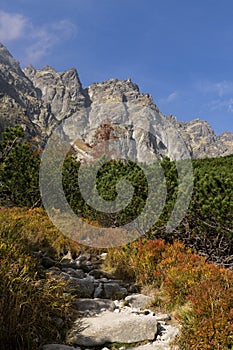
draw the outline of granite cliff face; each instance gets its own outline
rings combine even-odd
[[[128,158],[150,163],[153,159],[167,156],[173,159],[185,158],[189,152],[192,158],[216,157],[233,154],[233,134],[226,132],[217,137],[213,130],[207,122],[197,119],[190,122],[179,122],[174,116],[164,116],[154,103],[151,95],[141,93],[138,86],[129,79],[123,81],[116,79],[110,79],[101,83],[95,83],[85,89],[83,88],[76,70],[72,69],[58,74],[50,65],[38,70],[29,66],[22,71],[19,64],[4,46],[0,44],[0,135],[6,126],[17,124],[22,125],[26,132],[27,137],[39,143],[43,143],[57,125],[62,125],[62,132],[69,137],[71,141],[76,140],[76,149],[81,154],[80,158],[89,152],[99,141],[100,135],[114,140],[114,146],[120,154]]]
[[[64,118],[68,118],[86,106],[86,97],[77,73],[76,69],[71,69],[63,73],[57,73],[52,67],[48,66],[36,71],[32,66],[28,66],[24,71],[25,74],[32,83],[38,92],[42,107],[39,115],[37,121],[46,132],[50,131],[54,125],[55,125]]]
[[[177,118],[172,116],[168,116],[169,119],[174,125],[183,138],[185,143],[188,147],[190,151],[192,158],[206,158],[226,156],[232,154],[233,154],[233,134],[229,132],[225,132],[218,136],[215,135],[214,131],[211,127],[207,121],[201,120],[197,118],[189,122],[178,122]]]
[[[22,125],[25,130],[27,135],[40,140],[41,136],[41,130],[33,121],[39,113],[41,106],[41,102],[37,91],[30,80],[23,73],[18,62],[14,59],[6,48],[0,44],[0,135],[6,126],[12,126],[16,124]]]

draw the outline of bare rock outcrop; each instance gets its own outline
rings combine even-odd
[[[20,68],[19,64],[2,44],[0,44],[0,140],[1,138],[1,134],[7,126],[12,126],[16,124],[22,125],[26,132],[28,138],[35,139],[35,141],[41,142],[41,129],[33,121],[34,118],[39,112],[41,102],[38,97],[37,92],[31,81],[27,78]]]
[[[216,157],[233,154],[233,134],[226,132],[217,137],[208,122],[199,119],[195,119],[189,122],[180,122],[173,116],[164,116],[159,110],[150,94],[140,92],[138,85],[132,82],[130,78],[123,80],[112,78],[100,83],[95,83],[84,89],[75,68],[62,72],[56,72],[54,68],[47,66],[37,71],[31,64],[22,71],[19,64],[4,46],[0,43],[0,135],[7,126],[12,126],[16,124],[22,125],[25,130],[28,139],[34,139],[40,146],[58,125],[62,125],[61,133],[72,141],[77,140],[76,150],[80,159],[85,158],[89,152],[100,140],[100,135],[104,135],[102,128],[109,127],[109,139],[114,139],[114,145],[118,154],[128,159],[149,163],[167,156],[172,159],[181,159],[189,157],[195,158]]]

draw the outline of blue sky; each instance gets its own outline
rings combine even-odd
[[[94,82],[106,80],[111,77],[125,79],[129,77],[138,84],[142,92],[151,93],[155,102],[164,114],[173,114],[181,121],[187,121],[198,117],[208,121],[218,134],[227,130],[233,133],[233,0],[227,0],[86,0],[0,0],[0,40],[20,62],[22,67],[31,63],[38,69],[47,64],[60,71],[73,67],[77,68],[84,87]]]

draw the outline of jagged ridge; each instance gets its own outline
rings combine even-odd
[[[58,74],[50,65],[38,70],[29,65],[23,72],[19,64],[4,46],[0,44],[0,133],[8,126],[19,124],[23,126],[28,137],[41,144],[51,132],[55,126],[65,120],[69,121],[64,125],[64,133],[69,134],[92,146],[96,141],[96,129],[106,122],[113,125],[113,132],[118,141],[119,152],[137,160],[150,162],[155,158],[160,158],[167,156],[173,159],[182,158],[186,156],[182,150],[177,144],[177,130],[183,139],[192,158],[216,157],[233,154],[233,134],[226,132],[217,137],[213,130],[207,122],[199,119],[195,119],[189,122],[180,122],[173,116],[164,116],[154,103],[151,95],[141,93],[138,86],[129,79],[125,80],[110,79],[101,83],[95,83],[85,89],[83,88],[76,69],[72,69]]]

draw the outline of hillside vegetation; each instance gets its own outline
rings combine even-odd
[[[193,160],[194,188],[190,205],[185,217],[173,233],[166,233],[166,224],[176,201],[178,188],[178,182],[175,164],[168,159],[163,159],[162,166],[166,176],[167,196],[165,206],[159,219],[145,237],[122,247],[109,249],[105,268],[115,273],[117,277],[131,281],[140,287],[152,291],[155,296],[153,307],[172,311],[182,325],[179,343],[181,350],[232,349],[233,341],[233,278],[231,269],[225,269],[232,266],[233,218],[233,156],[215,159]],[[39,251],[57,260],[69,249],[75,254],[80,248],[78,244],[64,237],[51,223],[42,207],[39,189],[39,176],[40,154],[32,150],[30,144],[24,141],[24,135],[21,128],[15,127],[5,131],[0,148],[0,291],[0,342],[8,349],[39,349],[39,344],[64,340],[72,318],[70,306],[71,299],[64,292],[66,286],[47,281],[40,268],[40,261],[35,253]],[[70,154],[65,161],[63,169],[63,184],[67,199],[76,213],[94,223],[107,227],[118,226],[131,221],[142,212],[148,193],[148,185],[140,167],[130,162],[108,161],[98,173],[97,188],[105,200],[113,200],[116,196],[116,184],[119,179],[127,179],[134,185],[135,191],[133,199],[123,210],[115,214],[106,214],[94,210],[83,201],[78,185],[78,170],[80,165]],[[56,318],[62,318],[65,327],[57,331]],[[148,171],[154,171],[154,164]]]
[[[70,328],[73,315],[71,304],[72,299],[70,295],[64,293],[66,286],[65,282],[58,282],[51,279],[46,279],[45,273],[41,266],[41,261],[39,257],[44,254],[47,256],[57,258],[69,249],[75,251],[77,247],[74,242],[70,242],[61,235],[57,229],[53,226],[43,210],[39,209],[30,210],[17,208],[8,209],[0,207],[0,296],[0,339],[1,349],[18,350],[30,350],[39,349],[42,344],[50,342],[59,342],[65,341],[66,335],[66,331]],[[62,320],[62,327],[58,327],[57,320]]]
[[[194,187],[188,211],[179,226],[171,233],[166,233],[166,226],[176,202],[178,190],[178,178],[175,163],[166,158],[161,163],[166,179],[167,196],[165,205],[159,219],[147,234],[151,238],[162,238],[171,243],[175,239],[181,240],[186,245],[196,249],[200,254],[205,255],[208,260],[228,267],[233,265],[233,192],[232,188],[233,178],[233,155],[228,157],[198,160],[193,160]],[[79,216],[107,227],[118,226],[131,222],[141,213],[145,205],[148,194],[148,184],[142,169],[132,162],[114,161],[107,161],[98,172],[97,181],[97,186],[100,196],[106,200],[114,200],[117,194],[116,185],[121,179],[130,181],[134,188],[134,194],[129,204],[123,209],[114,213],[105,213],[94,209],[85,202],[80,192],[78,184],[78,172],[80,165],[70,154],[64,162],[63,171],[63,187],[68,201],[73,209]],[[23,141],[23,130],[17,126],[5,131],[0,148],[0,204],[4,206],[26,206],[32,208],[42,206],[39,188],[39,176],[40,154],[32,151],[29,144]],[[159,196],[159,188],[157,188],[150,210],[153,214],[155,203],[159,206],[162,200]],[[155,163],[154,165],[146,167],[149,174],[158,171]],[[95,165],[91,164],[86,174],[86,182]],[[154,183],[157,187],[161,185]]]

